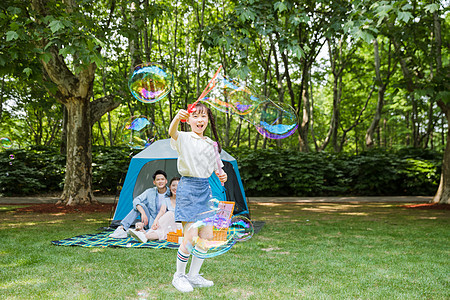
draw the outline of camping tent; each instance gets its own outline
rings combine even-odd
[[[137,154],[131,159],[122,189],[120,193],[119,199],[111,226],[117,225],[130,212],[133,207],[132,203],[133,199],[147,189],[154,186],[152,176],[156,170],[160,169],[166,172],[169,180],[175,176],[179,176],[177,169],[177,152],[170,147],[170,139],[163,139],[155,142]],[[228,179],[223,188],[218,178],[214,173],[209,179],[213,195],[217,199],[221,201],[231,201],[235,202],[234,215],[249,215],[247,203],[236,160],[223,149],[220,156],[224,166],[224,171],[228,174]]]

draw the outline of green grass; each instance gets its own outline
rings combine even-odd
[[[262,230],[249,241],[237,244],[228,252],[223,255],[206,260],[201,270],[205,277],[214,281],[216,286],[197,290],[184,296],[172,287],[171,280],[175,269],[176,251],[167,249],[93,248],[54,246],[50,241],[82,234],[96,232],[97,228],[107,225],[109,213],[71,214],[40,214],[18,213],[5,206],[0,208],[0,299],[178,299],[182,296],[195,299],[450,299],[449,211],[407,209],[394,204],[265,204],[251,204],[252,219],[266,222]]]

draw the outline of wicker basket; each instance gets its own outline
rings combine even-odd
[[[180,238],[182,238],[182,234],[180,232],[180,234],[173,232],[171,232],[167,234],[167,241],[169,242],[176,243],[180,243]]]
[[[228,238],[227,237],[228,228],[224,229],[216,230],[213,231],[213,241],[224,241]]]

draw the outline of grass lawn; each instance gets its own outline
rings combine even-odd
[[[320,203],[284,204],[262,203],[249,205],[253,220],[266,221],[262,230],[247,242],[238,243],[228,252],[220,256],[206,260],[201,270],[206,278],[214,281],[215,287],[198,289],[187,295],[179,293],[171,284],[176,262],[176,250],[127,248],[90,248],[55,246],[50,241],[98,231],[98,227],[107,226],[110,213],[19,213],[14,210],[18,206],[0,206],[0,299],[178,299],[183,296],[190,299],[450,299],[450,211],[402,208],[397,204],[379,204]]]

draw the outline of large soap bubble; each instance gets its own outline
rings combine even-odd
[[[148,62],[136,66],[128,82],[129,89],[134,97],[138,100],[145,103],[153,103],[159,101],[169,94],[173,85],[173,76],[168,69],[161,64],[158,63]]]
[[[235,80],[231,79],[219,74],[214,80],[212,88],[208,95],[200,100],[207,103],[212,107],[220,111],[238,116],[254,125],[259,133],[268,138],[273,139],[280,139],[285,138],[293,134],[298,127],[298,123],[295,111],[288,104],[274,102],[267,98],[259,95],[255,92],[253,88],[244,85]]]
[[[201,214],[196,217],[198,221],[187,224],[184,233],[186,241],[186,248],[192,254],[200,258],[208,258],[220,255],[230,250],[235,243],[245,241],[251,238],[254,232],[252,222],[246,217],[239,215],[232,217],[234,203],[230,202],[219,202],[213,198],[210,206],[213,210]]]
[[[238,81],[220,75],[215,78],[214,86],[205,98],[201,99],[201,101],[209,103],[211,106],[220,111],[237,115],[242,117],[247,115],[253,111],[261,102],[258,96],[248,87],[239,83]]]
[[[145,148],[153,143],[157,138],[157,129],[154,123],[148,117],[141,115],[139,116],[134,116],[126,120],[122,129],[122,142],[128,146],[133,149],[141,149]]]
[[[265,102],[261,103],[258,107],[252,114],[252,122],[255,126],[258,132],[264,136],[271,139],[280,139],[285,138],[293,134],[298,127],[297,118],[295,112],[289,105],[282,103],[275,103],[270,100],[266,100]]]
[[[7,137],[3,137],[1,138],[0,139],[0,143],[2,148],[8,149],[11,148],[13,144],[11,139]]]
[[[188,238],[186,245],[187,250],[192,254],[200,258],[208,258],[217,256],[226,252],[231,249],[231,248],[236,242],[228,233],[228,225],[226,220],[222,220],[216,216],[202,219],[186,226],[185,231],[185,238]]]

